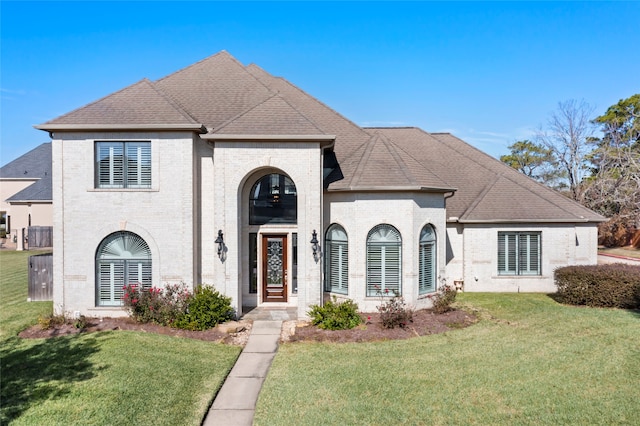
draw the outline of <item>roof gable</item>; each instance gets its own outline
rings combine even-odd
[[[47,129],[66,128],[84,128],[106,126],[120,126],[124,129],[128,126],[153,125],[164,126],[171,125],[179,127],[183,126],[196,129],[201,125],[176,103],[146,78],[136,83],[112,94],[41,125],[37,128]]]
[[[223,134],[245,134],[256,135],[260,134],[269,135],[316,135],[324,133],[309,119],[284,100],[280,95],[275,95],[263,102],[214,129],[214,133]]]
[[[215,128],[261,103],[272,96],[272,92],[250,73],[246,71],[245,67],[225,51],[224,51],[203,60],[159,80],[155,84],[204,125],[210,128]]]

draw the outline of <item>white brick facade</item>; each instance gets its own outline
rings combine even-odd
[[[54,304],[56,312],[79,313],[94,316],[117,316],[126,314],[121,308],[96,307],[96,251],[102,240],[114,231],[127,230],[144,238],[151,251],[154,286],[172,283],[209,284],[232,298],[235,310],[263,303],[260,291],[249,293],[249,232],[286,234],[291,242],[292,233],[298,233],[298,292],[293,294],[290,274],[287,306],[298,306],[299,317],[304,317],[311,306],[332,295],[323,291],[323,258],[315,262],[308,242],[314,229],[322,246],[326,229],[333,223],[341,225],[349,236],[349,295],[336,295],[339,299],[347,297],[356,301],[362,311],[374,311],[381,299],[366,296],[366,243],[368,232],[377,224],[390,224],[398,230],[402,239],[402,293],[408,304],[416,308],[430,307],[430,298],[418,295],[418,249],[421,228],[430,223],[436,231],[437,283],[463,281],[465,291],[554,291],[553,270],[561,265],[596,263],[596,225],[481,225],[446,223],[445,196],[441,193],[415,192],[327,192],[322,189],[322,148],[318,142],[207,142],[189,133],[60,133],[53,142],[55,211],[54,218]],[[143,190],[112,190],[94,189],[94,142],[111,141],[150,141],[152,154],[152,188]],[[249,190],[258,179],[269,173],[285,174],[295,182],[298,196],[298,224],[250,226],[248,220]],[[497,236],[499,231],[541,231],[541,276],[500,276],[497,272]],[[225,259],[218,259],[215,241],[218,229],[224,232]],[[288,264],[292,265],[292,245],[287,252]]]
[[[54,275],[54,302],[55,312],[96,316],[124,316],[116,283],[138,280],[155,287],[182,282],[190,287],[207,283],[229,297],[238,314],[247,306],[296,306],[300,317],[305,317],[311,305],[319,304],[333,295],[324,291],[326,233],[331,224],[340,224],[348,238],[348,263],[343,254],[344,242],[335,243],[333,290],[344,291],[344,282],[348,280],[348,294],[338,296],[352,298],[363,311],[374,311],[381,300],[367,295],[367,267],[371,272],[369,294],[378,284],[398,288],[408,304],[418,309],[431,306],[428,292],[435,285],[463,283],[465,291],[553,291],[553,269],[562,265],[596,263],[597,223],[606,219],[521,174],[448,133],[429,133],[415,127],[361,128],[285,80],[252,65],[246,66],[223,51],[156,81],[144,79],[110,95],[36,127],[53,135]],[[96,162],[96,142],[137,142],[146,144],[100,144],[100,164]],[[367,256],[367,237],[373,228],[377,241]],[[316,230],[320,249],[315,257],[310,241]],[[433,231],[420,249],[421,231],[427,226]],[[106,243],[115,244],[119,240],[118,254],[106,253]],[[219,230],[225,239],[220,258],[216,241]],[[250,205],[262,212],[250,221]]]

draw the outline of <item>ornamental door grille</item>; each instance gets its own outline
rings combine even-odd
[[[262,276],[263,302],[287,302],[287,235],[262,235],[262,258],[263,272]]]

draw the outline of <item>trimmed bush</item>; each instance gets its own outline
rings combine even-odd
[[[214,327],[219,324],[234,319],[234,310],[231,305],[231,298],[223,295],[210,286],[200,286],[196,288],[194,295],[187,301],[187,311],[177,319],[174,326],[178,328],[192,330],[205,330]]]
[[[351,300],[347,300],[339,304],[334,297],[333,301],[328,301],[322,306],[316,305],[312,305],[309,314],[312,320],[312,324],[317,326],[322,329],[331,330],[340,330],[351,329],[359,325],[362,321],[358,311],[358,307],[356,303]]]
[[[621,264],[610,264],[608,265],[591,265],[571,266],[560,268],[555,271],[555,283],[558,288],[557,299],[562,303],[577,305],[584,305],[592,307],[612,307],[632,309],[640,307],[640,266]]]

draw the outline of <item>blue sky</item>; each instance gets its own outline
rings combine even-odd
[[[585,99],[600,115],[609,106],[640,91],[640,2],[494,2],[233,2],[73,1],[15,2],[1,0],[1,81],[0,164],[5,164],[48,139],[48,135],[31,127],[72,110],[145,78],[155,80],[224,49],[244,64],[255,63],[272,74],[282,76],[361,126],[417,126],[431,132],[448,131],[496,157],[508,152],[507,145],[530,136],[564,100]]]

